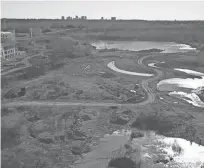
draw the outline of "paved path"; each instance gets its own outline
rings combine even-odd
[[[148,85],[149,83],[162,77],[163,73],[163,72],[157,69],[155,69],[151,67],[149,67],[143,64],[143,60],[149,57],[150,56],[146,56],[144,57],[143,57],[138,60],[138,64],[143,67],[153,69],[157,74],[156,76],[143,80],[141,84],[143,88],[147,93],[148,94],[148,98],[144,101],[140,103],[130,104],[111,103],[101,102],[86,102],[80,101],[76,102],[64,101],[57,101],[59,100],[51,101],[22,101],[6,102],[2,103],[2,105],[7,106],[89,106],[108,107],[113,106],[130,107],[134,107],[143,106],[147,104],[151,103],[155,101],[155,96],[152,90]]]

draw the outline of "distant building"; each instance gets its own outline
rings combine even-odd
[[[85,16],[81,16],[81,20],[87,20],[87,17]]]
[[[68,20],[72,20],[72,17],[69,16],[65,19]]]
[[[30,38],[34,37],[39,36],[43,33],[42,32],[41,28],[30,28]]]
[[[65,20],[65,17],[63,16],[61,16],[61,20]]]
[[[111,20],[116,20],[116,17],[111,17]]]
[[[11,32],[1,32],[1,41],[0,56],[1,58],[6,59],[14,58],[16,55],[16,46],[15,35],[15,31]]]

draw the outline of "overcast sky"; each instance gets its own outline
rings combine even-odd
[[[165,1],[161,2],[157,1],[124,1],[122,2],[112,1],[53,1],[8,1],[2,1],[1,4],[1,18],[55,18],[59,18],[62,16],[70,16],[74,17],[76,15],[80,16],[84,15],[92,19],[98,19],[102,17],[106,18],[110,18],[111,16],[115,16],[120,19],[133,19],[156,20],[204,20],[204,1]]]

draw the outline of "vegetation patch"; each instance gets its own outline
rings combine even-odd
[[[124,125],[128,123],[129,119],[128,117],[122,116],[116,116],[116,118],[112,118],[110,121],[110,123],[118,125]]]
[[[115,158],[109,161],[111,162],[108,163],[108,167],[111,168],[139,168],[135,162],[129,158],[125,157],[118,157],[120,158]]]
[[[81,119],[84,121],[87,121],[92,119],[89,115],[85,114],[83,115],[81,115]]]
[[[131,132],[130,138],[131,140],[135,138],[144,137],[144,134],[140,131],[135,131]]]
[[[8,115],[13,112],[13,111],[8,108],[4,107],[2,107],[1,112],[1,117],[2,117],[6,115]]]
[[[2,127],[1,130],[1,149],[7,148],[11,148],[16,145],[20,143],[20,128],[15,128],[17,127],[12,128],[8,128]]]
[[[158,115],[140,115],[132,124],[131,126],[139,129],[146,130],[151,130],[158,131],[158,133],[163,134],[164,134],[173,130],[175,127],[174,123],[170,120],[167,120],[169,119]]]
[[[13,99],[11,98],[21,97],[25,95],[26,93],[26,89],[24,88],[13,88],[11,89],[6,93],[5,94],[3,97],[7,99]]]

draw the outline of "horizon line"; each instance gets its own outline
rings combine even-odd
[[[131,21],[129,20],[136,21],[182,21],[186,22],[191,21],[204,21],[204,20],[199,19],[195,20],[197,19],[193,20],[192,19],[190,20],[184,20],[178,19],[170,20],[166,19],[168,20],[162,19],[149,20],[141,19],[135,19],[137,18],[133,19],[117,19],[117,18],[116,16],[116,20],[111,20],[111,18],[107,19],[106,18],[102,19],[98,18],[99,19],[94,18],[90,19],[92,18],[88,19],[80,19],[82,18],[75,19],[77,18],[67,19],[65,18],[64,20],[60,18],[7,18],[3,17],[5,18],[1,18],[1,20],[7,19],[10,20],[8,19],[19,20],[54,20],[69,21],[74,21],[81,20],[86,21],[93,20],[108,21]]]

